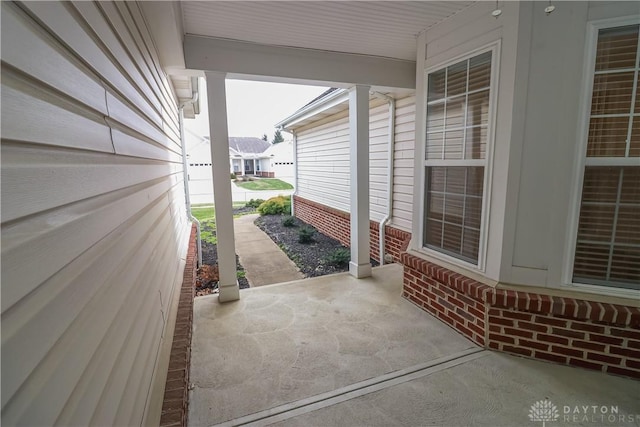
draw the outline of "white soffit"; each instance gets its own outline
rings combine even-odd
[[[474,3],[473,1],[257,1],[215,1],[207,2],[181,1],[184,29],[186,34],[238,40],[270,45],[294,47],[377,56],[415,61],[416,37],[418,33],[444,20]]]

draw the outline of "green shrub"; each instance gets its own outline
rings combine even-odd
[[[282,221],[282,225],[285,227],[294,227],[295,225],[295,218],[291,216],[285,216]]]
[[[264,203],[265,200],[261,199],[252,199],[248,201],[245,206],[248,207],[256,209],[263,203]]]
[[[310,243],[314,241],[315,230],[313,228],[305,226],[300,229],[298,233],[298,242],[301,243],[305,244],[306,243]]]
[[[338,248],[333,251],[327,256],[326,261],[329,265],[338,266],[343,266],[349,263],[350,259],[350,250],[346,248]]]
[[[277,196],[269,199],[264,202],[258,206],[258,212],[262,215],[277,215],[286,213],[287,202],[290,210],[290,199],[288,202],[285,197],[281,196]]]
[[[232,180],[236,180],[237,178],[236,174],[235,173],[231,173],[230,175],[230,179]]]

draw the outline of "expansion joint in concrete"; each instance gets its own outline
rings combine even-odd
[[[456,353],[427,362],[353,384],[331,391],[289,403],[212,426],[215,427],[250,426],[254,427],[264,426],[282,421],[379,391],[420,378],[487,356],[490,352],[478,347],[474,347]]]

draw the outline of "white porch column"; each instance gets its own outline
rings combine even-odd
[[[245,162],[244,158],[241,157],[240,161],[241,165],[241,176],[244,176],[245,174]]]
[[[349,118],[350,140],[350,189],[351,203],[350,207],[351,257],[349,268],[350,274],[358,278],[371,277],[369,222],[369,93],[370,87],[358,85],[349,90]]]
[[[217,239],[217,246],[219,273],[219,302],[239,300],[239,287],[237,282],[233,215],[231,182],[229,176],[230,164],[226,100],[225,73],[206,72],[207,94],[208,98],[209,118],[215,212]]]

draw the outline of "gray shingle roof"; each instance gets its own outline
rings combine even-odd
[[[229,146],[234,150],[241,153],[252,154],[258,154],[262,153],[272,145],[270,143],[261,139],[253,137],[229,137]]]

